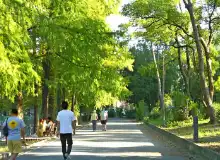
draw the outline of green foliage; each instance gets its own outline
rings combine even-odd
[[[215,83],[216,90],[220,91],[220,76],[219,76],[217,81]]]
[[[194,102],[190,102],[190,104],[189,109],[190,109],[192,113],[191,112],[192,116],[198,116],[199,114],[199,105],[198,104]]]
[[[164,104],[166,108],[172,105],[172,99],[170,95],[169,94],[165,94],[164,97]]]
[[[155,74],[156,72],[154,66],[152,62],[152,56],[148,48],[148,47],[149,46],[144,43],[139,43],[136,47],[132,47],[130,50],[135,58],[134,68],[134,72],[126,72],[129,77],[130,82],[128,86],[128,90],[132,91],[132,95],[129,98],[129,102],[134,104],[138,104],[139,101],[144,100],[147,106],[152,106],[156,103],[157,99],[157,90],[154,90],[157,86]]]
[[[123,117],[124,113],[124,109],[122,108],[118,108],[116,109],[117,117],[118,115],[121,119]]]
[[[112,108],[108,109],[108,117],[112,117],[112,118],[117,116],[116,109],[115,108]]]
[[[145,104],[143,100],[142,100],[140,101],[139,101],[138,105],[136,107],[136,119],[139,121],[143,120],[143,119],[145,115]]]
[[[119,44],[114,35],[105,21],[106,17],[118,10],[119,0],[101,1],[90,0],[72,1],[51,0],[45,1],[41,0],[33,2],[29,0],[19,1],[0,0],[1,9],[0,16],[0,26],[2,26],[0,32],[0,80],[1,96],[12,101],[20,91],[24,92],[26,97],[33,98],[32,105],[41,95],[40,88],[44,85],[48,86],[50,96],[52,92],[61,89],[65,89],[63,94],[69,103],[74,92],[76,97],[78,106],[94,107],[99,108],[106,105],[113,104],[115,101],[123,99],[130,95],[130,91],[126,88],[129,80],[120,73],[125,69],[132,71],[133,58],[126,46]],[[56,98],[56,94],[52,95],[54,101],[49,105],[53,107],[56,100],[64,97]],[[44,61],[49,67],[49,73],[45,69],[42,65]],[[45,80],[44,74],[49,74],[49,78]],[[41,80],[45,81],[45,84],[41,84]],[[56,113],[55,106],[53,112]],[[75,110],[77,115],[79,110]]]
[[[149,117],[144,117],[143,121],[145,124],[149,124]]]
[[[155,50],[159,68],[159,71],[162,76],[162,66],[160,56],[166,52],[165,63],[166,72],[165,89],[165,93],[170,94],[171,95],[173,91],[177,91],[172,95],[173,106],[172,110],[167,111],[172,120],[184,120],[188,118],[188,110],[189,112],[188,102],[192,99],[195,103],[199,103],[205,99],[201,100],[201,96],[204,91],[200,84],[201,72],[205,75],[205,79],[209,82],[209,87],[212,88],[208,75],[207,60],[212,66],[211,76],[214,80],[216,92],[218,91],[220,86],[219,73],[219,32],[219,25],[217,21],[210,24],[209,21],[210,17],[215,18],[219,17],[218,9],[220,5],[218,1],[209,0],[205,1],[200,6],[196,1],[192,1],[195,12],[193,16],[195,17],[196,26],[198,26],[200,38],[204,39],[205,43],[210,42],[206,47],[201,46],[203,50],[210,50],[209,54],[210,58],[204,57],[205,62],[204,63],[205,69],[198,68],[199,64],[199,58],[195,51],[196,51],[196,47],[191,26],[190,14],[184,10],[184,3],[180,4],[180,0],[135,0],[123,7],[122,14],[130,18],[129,24],[123,25],[127,30],[131,27],[135,27],[140,28],[132,34],[143,41],[149,49],[151,43],[155,44]],[[155,106],[158,99],[157,87],[155,69],[152,64],[152,57],[148,56],[149,50],[143,49],[138,45],[136,51],[140,48],[142,49],[142,55],[134,55],[138,65],[138,70],[140,74],[133,74],[131,80],[132,81],[130,89],[138,94],[132,95],[132,102],[138,103],[140,96],[149,105],[151,110]],[[203,108],[199,106],[199,116],[205,112],[202,112]],[[137,57],[142,57],[142,60],[138,59]],[[151,97],[151,93],[156,96]],[[191,107],[195,109],[195,105]],[[178,92],[183,94],[177,94]]]
[[[75,104],[74,109],[74,113],[76,117],[79,117],[80,113],[79,105],[77,104]]]
[[[157,118],[161,117],[161,113],[159,105],[159,103],[157,103],[158,105],[151,110],[150,114],[150,118],[153,119],[159,119]]]
[[[26,5],[22,6],[20,3],[4,1],[0,0],[1,7],[0,18],[0,24],[1,28],[0,33],[0,81],[1,81],[0,86],[1,90],[0,92],[1,96],[9,98],[12,101],[14,101],[14,97],[18,94],[19,91],[23,91],[30,95],[34,95],[34,83],[40,83],[40,78],[36,71],[34,70],[33,65],[29,56],[29,48],[30,38],[27,31],[29,24],[30,17],[26,13],[30,10],[26,8]],[[20,10],[17,10],[19,6]]]
[[[135,119],[136,117],[136,110],[126,110],[126,117],[130,119]]]
[[[179,92],[175,91],[177,92],[173,92],[172,96],[173,100],[173,106],[172,111],[174,116],[174,120],[176,121],[180,121],[188,119],[189,111],[188,101],[188,97],[181,92]]]
[[[220,103],[213,103],[213,106],[215,110],[215,115],[218,120],[220,120]]]

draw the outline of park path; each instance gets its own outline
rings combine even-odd
[[[117,119],[113,119],[108,122],[108,131],[104,132],[100,130],[101,128],[100,123],[97,132],[92,132],[91,127],[87,127],[81,130],[77,131],[75,136],[73,138],[73,147],[71,157],[71,159],[76,160],[124,160],[122,159],[131,160],[145,160],[149,159],[168,160],[183,160],[192,159],[184,155],[186,154],[184,151],[180,151],[175,147],[170,147],[163,144],[167,143],[163,141],[162,142],[147,132],[153,132],[149,130],[140,130],[140,128],[136,122],[132,122],[128,120]],[[60,142],[58,141],[48,142],[43,146],[26,153],[20,156],[17,160],[62,160],[62,158]]]

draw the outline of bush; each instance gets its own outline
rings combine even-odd
[[[111,119],[112,118],[116,117],[116,110],[114,108],[110,108],[108,111],[108,115]]]
[[[213,107],[215,110],[215,115],[218,121],[219,119],[220,121],[220,103],[213,103]]]
[[[199,115],[199,111],[198,104],[194,102],[191,102],[190,105],[189,109],[190,107],[190,114],[193,116],[198,116]]]
[[[143,114],[141,111],[141,110],[138,106],[136,109],[136,120],[140,121],[143,120],[144,115]]]
[[[126,110],[126,117],[130,119],[132,119],[136,118],[136,110]]]
[[[149,117],[144,117],[144,121],[143,119],[144,124],[149,124]]]
[[[167,122],[172,121],[174,120],[174,116],[172,110],[173,106],[172,108],[172,99],[170,95],[169,94],[165,94],[164,99],[164,103],[166,114],[166,120]]]
[[[145,109],[144,111],[145,104],[143,100],[142,100],[140,101],[139,101],[138,105],[136,107],[136,118],[138,121],[142,121],[144,119],[145,113]]]
[[[187,104],[188,100],[188,98],[184,93],[178,92],[174,92],[172,95],[173,99],[173,103],[174,107],[172,108],[173,116],[175,121],[182,121],[188,119],[189,112],[189,108]]]
[[[122,116],[123,109],[121,108],[117,108],[116,110],[117,116],[121,118]]]
[[[150,118],[152,119],[156,119],[160,117],[160,108],[161,107],[157,106],[155,107],[154,107],[150,113]]]

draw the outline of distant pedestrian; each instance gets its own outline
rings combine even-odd
[[[62,146],[62,151],[64,159],[64,160],[69,159],[70,159],[70,155],[72,148],[73,140],[72,142],[72,137],[73,129],[75,124],[74,123],[75,119],[76,119],[73,112],[68,110],[67,111],[68,105],[68,104],[65,100],[64,102],[63,100],[62,105],[63,110],[58,113],[57,118],[57,135],[61,136],[60,137],[61,142]],[[67,149],[66,147],[66,141],[68,145]]]
[[[108,113],[109,112],[105,111],[104,107],[102,111],[101,112],[101,116],[100,114],[101,118],[102,130],[105,131],[107,130],[107,125],[106,127],[108,118]]]
[[[98,116],[96,112],[96,110],[94,110],[91,115],[91,119],[93,127],[93,131],[96,131],[97,122]]]
[[[7,143],[9,151],[11,154],[11,156],[9,160],[16,160],[18,154],[22,152],[22,144],[21,137],[23,138],[23,142],[25,145],[25,125],[22,119],[18,118],[18,110],[16,109],[12,109],[11,114],[11,116],[3,123],[3,127],[8,129],[7,130],[6,136],[7,138]]]

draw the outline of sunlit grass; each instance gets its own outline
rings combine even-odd
[[[196,143],[200,146],[202,146],[220,152],[220,124],[216,124],[214,125],[207,123],[210,121],[207,119],[205,120],[199,120],[199,143]],[[180,137],[188,140],[193,141],[193,120],[191,119],[183,121],[177,122],[168,123],[167,126],[168,127],[162,127],[162,119],[159,119],[155,120],[150,120],[149,122],[159,127]]]
[[[149,123],[155,125],[156,126],[160,126],[164,123],[163,122],[161,118],[159,119],[149,119]]]

